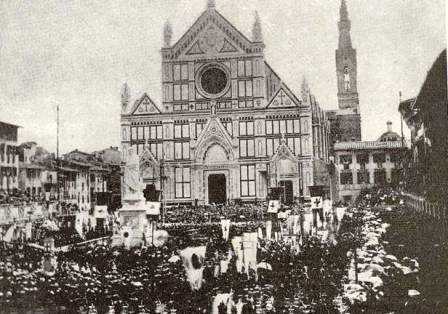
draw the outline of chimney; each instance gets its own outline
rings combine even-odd
[[[387,130],[388,132],[392,132],[392,122],[391,121],[387,121]]]

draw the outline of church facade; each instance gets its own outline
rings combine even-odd
[[[147,190],[161,190],[165,202],[174,204],[183,203],[211,204],[239,200],[244,201],[265,200],[271,188],[283,187],[283,197],[290,202],[300,197],[310,197],[309,187],[315,185],[330,186],[326,165],[329,160],[330,124],[304,79],[300,95],[296,95],[269,65],[264,55],[265,44],[263,40],[260,19],[255,15],[251,40],[244,35],[216,10],[214,1],[209,0],[206,9],[186,33],[176,42],[172,44],[172,29],[167,23],[164,32],[164,46],[161,51],[162,57],[162,100],[158,105],[146,94],[131,102],[128,85],[123,87],[121,123],[122,165],[126,162],[128,148],[134,147],[140,157],[140,171]]]

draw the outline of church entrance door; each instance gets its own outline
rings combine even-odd
[[[226,190],[226,176],[223,174],[212,174],[208,176],[208,203],[211,204],[213,203],[218,204],[223,204],[225,203],[227,199]]]
[[[282,203],[287,204],[292,204],[294,200],[293,187],[293,182],[289,180],[279,181],[281,188],[282,186],[283,190],[281,194],[281,199]]]

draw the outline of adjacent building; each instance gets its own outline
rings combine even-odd
[[[54,156],[41,147],[35,142],[26,142],[19,145],[19,189],[29,198],[39,200],[56,200],[57,196],[57,173],[54,160]]]
[[[297,198],[309,196],[309,187],[314,185],[316,181],[330,183],[325,166],[329,159],[330,125],[307,83],[303,82],[300,95],[295,94],[268,63],[264,54],[265,47],[260,19],[256,14],[250,39],[237,29],[216,10],[214,1],[208,1],[207,8],[185,34],[173,44],[171,24],[166,24],[164,32],[164,46],[162,50],[162,99],[160,104],[156,104],[147,93],[131,102],[129,87],[125,84],[122,94],[121,139],[123,158],[125,163],[129,148],[135,149],[140,157],[140,169],[147,191],[162,190],[164,199],[168,203],[196,203],[200,204],[223,203],[230,201],[250,201],[266,199],[271,188],[283,187],[285,201],[290,202]]]
[[[392,131],[392,122],[387,122],[387,131],[381,135],[379,139],[375,141],[362,141],[340,142],[334,144],[336,178],[337,182],[336,193],[336,200],[348,203],[355,201],[362,190],[376,187],[393,186],[398,187],[403,179],[403,168],[402,159],[407,149],[403,140],[398,134]]]
[[[18,142],[18,130],[19,126],[12,124],[0,121],[0,195],[11,195],[17,192],[19,187],[18,176],[19,172],[18,170],[19,164],[17,140]]]
[[[411,157],[408,161],[406,169],[406,189],[410,192],[425,197],[428,201],[443,204],[447,203],[444,196],[448,188],[447,146],[448,124],[447,77],[446,48],[437,58],[430,69],[420,90],[417,97],[400,102],[399,110],[403,118],[411,132]]]

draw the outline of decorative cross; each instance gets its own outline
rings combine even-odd
[[[142,105],[145,107],[145,111],[148,112],[149,110],[148,111],[148,106],[150,106],[150,103],[146,100],[145,100]]]
[[[284,90],[282,90],[279,95],[279,97],[281,100],[281,105],[285,104],[283,102],[283,100],[286,96],[283,91]]]

